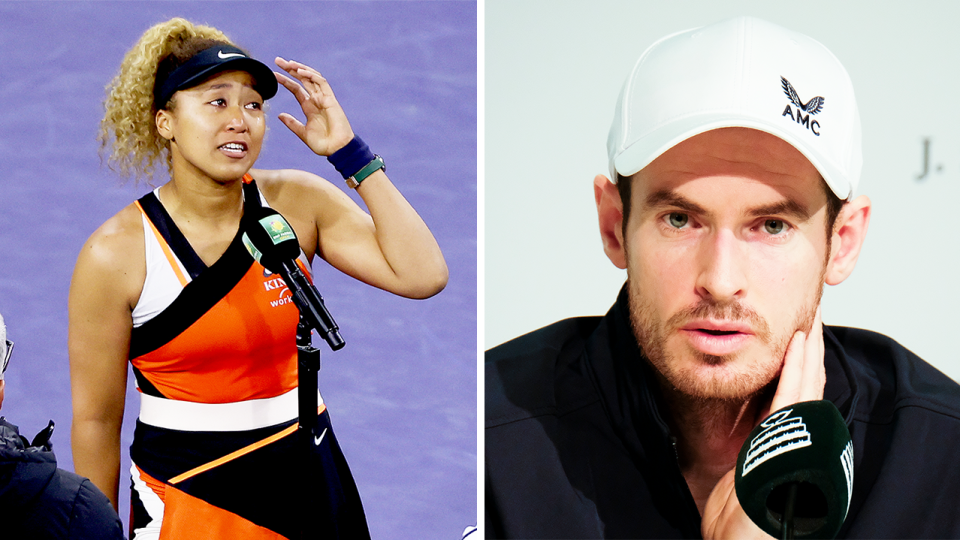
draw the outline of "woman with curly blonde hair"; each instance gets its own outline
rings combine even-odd
[[[276,58],[283,75],[252,58],[217,30],[176,18],[149,29],[124,58],[119,73],[110,85],[99,139],[114,168],[122,175],[152,180],[162,162],[170,179],[108,220],[90,236],[79,255],[70,289],[69,344],[73,398],[72,444],[76,471],[92,480],[118,506],[120,440],[128,362],[132,364],[142,401],[132,448],[132,535],[137,538],[299,538],[301,488],[297,458],[297,308],[280,279],[255,260],[243,245],[241,220],[272,208],[286,218],[300,245],[299,267],[307,272],[315,254],[357,280],[405,297],[426,298],[442,290],[448,277],[444,259],[429,229],[386,176],[382,159],[356,136],[324,76],[304,64]],[[314,488],[323,504],[309,509],[309,536],[336,538],[369,537],[359,495],[331,428],[328,412],[320,399],[312,459],[321,480]],[[305,171],[254,169],[267,127],[262,103],[276,94],[279,85],[291,92],[302,108],[304,123],[285,113],[278,117],[317,155],[326,156],[364,201],[368,214],[330,182]]]

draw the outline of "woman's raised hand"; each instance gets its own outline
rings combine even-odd
[[[277,57],[275,63],[291,77],[275,72],[278,82],[292,93],[299,103],[306,119],[304,124],[288,113],[282,113],[277,117],[318,155],[328,156],[344,146],[353,139],[354,133],[327,80],[316,70],[301,63]]]

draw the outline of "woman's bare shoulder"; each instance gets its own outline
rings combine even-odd
[[[143,224],[140,211],[135,203],[131,203],[106,221],[92,233],[83,248],[92,250],[101,255],[125,256],[129,254],[132,248],[140,246],[139,252],[143,253]]]
[[[135,203],[131,203],[106,221],[92,233],[81,250],[74,273],[75,283],[79,278],[88,277],[102,283],[110,283],[115,289],[124,291],[130,295],[139,295],[146,273],[143,223],[140,210]]]
[[[260,189],[268,199],[295,199],[312,194],[320,194],[332,189],[340,191],[328,181],[316,174],[307,171],[292,169],[260,170],[251,170],[251,174],[255,179]]]

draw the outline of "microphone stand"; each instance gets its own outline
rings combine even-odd
[[[297,329],[296,340],[298,352],[298,413],[299,419],[297,433],[304,475],[300,497],[301,538],[340,538],[335,516],[334,502],[329,499],[328,491],[320,489],[322,474],[315,454],[326,433],[317,433],[318,401],[318,375],[321,367],[320,350],[312,346],[312,332],[314,325],[301,313]],[[344,344],[335,328],[332,333],[336,341],[331,341],[330,334],[324,336],[333,349],[336,342],[340,345],[333,350],[339,349]],[[321,529],[322,525],[309,518],[323,516],[322,522],[326,525],[325,530]]]
[[[314,437],[318,436],[316,432],[317,424],[316,419],[318,406],[317,391],[320,366],[320,350],[312,346],[312,328],[301,313],[297,329],[296,341],[298,352],[298,413],[299,421],[297,431],[304,473],[304,487],[301,491],[300,500],[302,506],[300,514],[301,518],[301,538],[309,538],[310,517],[315,512],[319,504],[316,487],[318,478],[316,460],[312,458],[314,451]]]
[[[798,486],[798,482],[790,482],[781,526],[781,536],[782,540],[794,540],[794,515]]]

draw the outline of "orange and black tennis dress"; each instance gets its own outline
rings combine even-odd
[[[154,191],[137,200],[144,221],[147,273],[143,291],[133,314],[134,321],[129,354],[141,397],[141,409],[132,444],[131,538],[189,539],[264,539],[299,538],[303,515],[300,503],[305,488],[301,448],[297,443],[297,351],[295,337],[299,313],[281,279],[254,261],[242,244],[240,231],[218,261],[207,268],[175,225]],[[370,538],[359,495],[331,427],[328,413],[321,401],[316,433],[322,433],[310,457],[323,485],[312,486],[322,503],[308,513],[311,538]],[[255,183],[248,178],[243,187],[245,213],[264,203]]]

